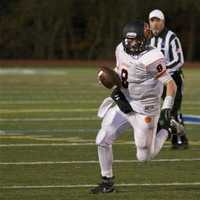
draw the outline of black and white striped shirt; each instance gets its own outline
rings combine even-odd
[[[166,66],[169,73],[172,74],[180,69],[184,63],[184,58],[182,49],[181,44],[179,39],[174,32],[166,28],[157,36],[155,36],[151,38],[150,43],[151,46],[156,47],[160,49],[164,55],[166,59]]]

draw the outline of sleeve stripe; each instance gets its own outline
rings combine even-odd
[[[169,43],[169,45],[172,41],[176,36],[177,35],[173,34],[170,36]]]
[[[173,56],[172,46],[170,44],[169,49],[169,59],[170,61],[174,60],[174,54]]]
[[[155,37],[155,45],[154,43],[155,47],[158,47],[158,39],[159,38]]]
[[[170,69],[178,65],[181,61],[181,55],[182,54],[178,53],[178,59],[171,63],[169,63],[171,64],[166,66],[168,70],[169,69]]]
[[[171,61],[172,62],[168,63],[167,68],[170,69],[176,66],[180,63],[181,63],[181,52],[179,52],[177,53],[172,50],[172,46],[170,44],[169,51],[169,56]],[[181,47],[179,41],[178,42],[177,38],[175,38],[174,41],[176,48],[176,49],[180,49]]]

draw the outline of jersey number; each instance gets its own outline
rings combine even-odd
[[[163,67],[160,63],[157,67],[157,70],[159,73],[163,71]]]
[[[126,69],[122,69],[121,74],[122,85],[124,88],[128,88],[128,80],[127,82],[128,76],[128,71]]]

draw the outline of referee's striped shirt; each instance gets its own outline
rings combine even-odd
[[[151,38],[150,43],[151,46],[156,47],[160,49],[164,55],[166,59],[166,66],[171,75],[172,74],[180,69],[184,63],[184,58],[182,49],[181,44],[179,39],[174,32],[166,28],[157,36],[155,36]]]

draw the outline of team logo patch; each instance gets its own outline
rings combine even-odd
[[[147,112],[149,112],[153,110],[154,109],[154,105],[147,105],[149,106],[145,106],[144,110]]]
[[[144,119],[145,123],[151,123],[152,119],[151,117],[147,116],[146,115]]]

